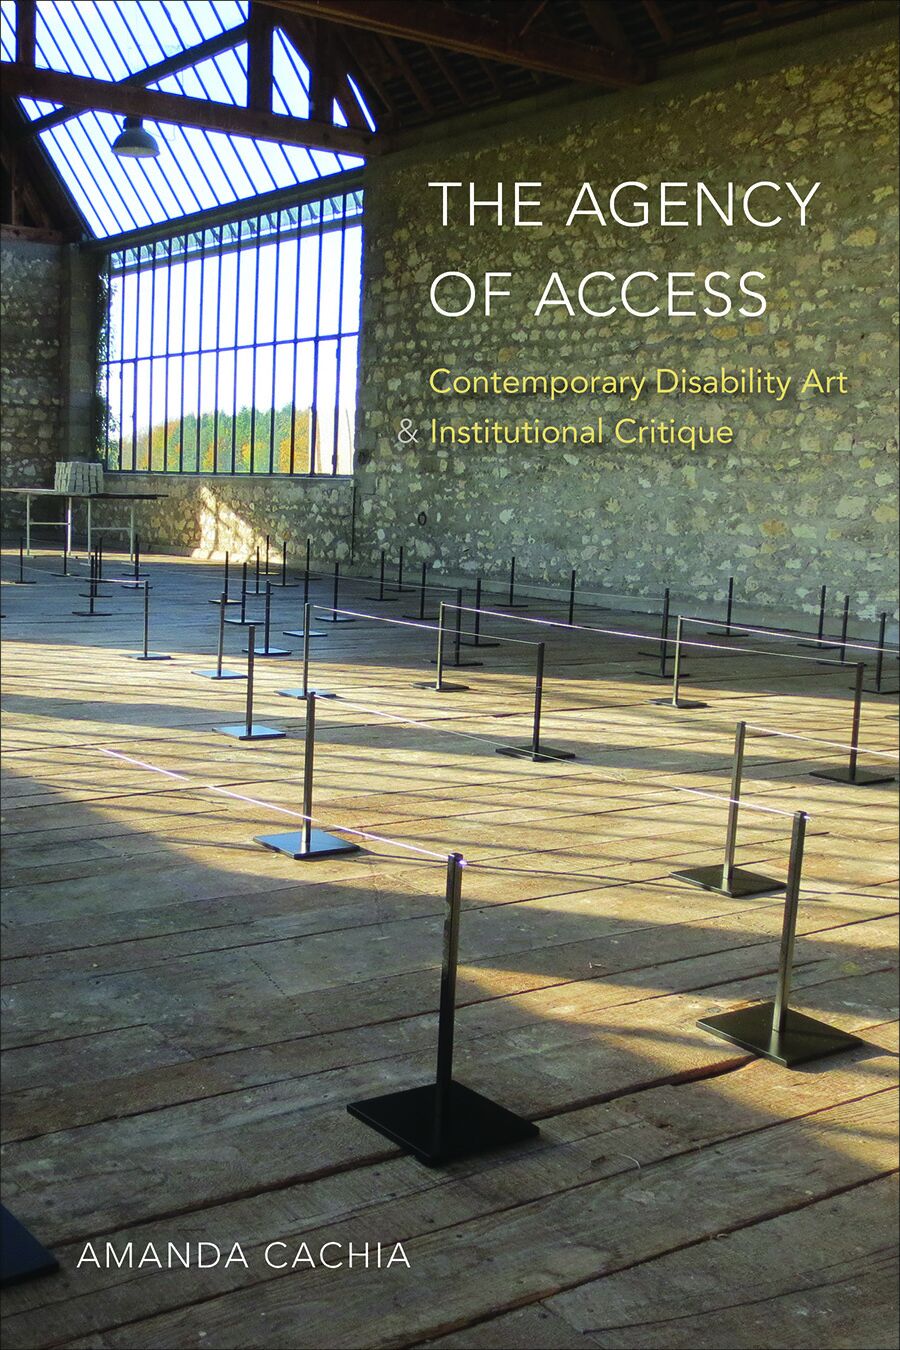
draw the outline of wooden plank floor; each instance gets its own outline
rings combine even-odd
[[[299,864],[256,846],[254,835],[298,826],[305,709],[276,691],[300,684],[298,656],[258,661],[256,719],[286,730],[286,738],[247,746],[214,731],[243,717],[244,683],[199,680],[214,648],[220,569],[190,560],[151,558],[153,649],[173,654],[170,663],[138,663],[142,597],[113,585],[97,620],[76,619],[78,583],[50,578],[58,559],[36,556],[21,589],[4,557],[4,1201],[60,1258],[62,1273],[7,1290],[2,1303],[8,1347],[884,1347],[896,1345],[897,813],[894,785],[853,788],[809,776],[813,768],[844,761],[850,722],[852,672],[786,641],[742,638],[731,652],[691,652],[687,692],[709,706],[692,712],[653,705],[669,688],[653,678],[652,641],[529,626],[528,618],[563,614],[546,601],[496,627],[505,637],[548,640],[543,740],[577,759],[539,765],[495,753],[530,736],[535,648],[509,644],[477,653],[484,664],[450,675],[470,689],[445,695],[415,687],[432,675],[433,634],[360,620],[314,641],[311,683],[341,696],[318,705],[315,814],[325,822],[378,835],[356,854]],[[796,948],[795,1007],[862,1036],[861,1049],[788,1072],[700,1031],[698,1017],[773,995],[782,909],[779,895],[733,900],[674,882],[672,871],[720,860],[736,720],[782,734],[749,734],[737,862],[784,879],[792,811],[811,813]],[[424,1082],[433,1074],[444,874],[440,855],[465,854],[456,1062],[458,1079],[540,1123],[534,1142],[432,1171],[347,1114],[348,1101]],[[239,1244],[246,1264],[159,1268],[139,1256],[169,1244]],[[865,698],[861,743],[896,754],[897,697]],[[652,635],[652,616],[583,610],[582,623]],[[372,584],[347,580],[344,604],[393,618],[415,605],[372,603]],[[273,634],[300,622],[300,591],[275,589]],[[131,1267],[77,1265],[87,1242],[133,1253]],[[401,1243],[409,1263],[376,1268],[375,1245]],[[228,629],[227,664],[241,669],[243,630]]]

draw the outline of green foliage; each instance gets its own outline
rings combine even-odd
[[[296,409],[289,403],[279,409],[240,408],[236,413],[223,409],[200,414],[186,413],[183,420],[171,420],[138,432],[134,468],[141,471],[232,472],[232,455],[235,473],[270,473],[270,445],[272,449],[272,472],[291,474],[292,419],[293,423],[293,472],[308,472],[311,418],[311,409]],[[120,467],[118,442],[108,446],[107,464],[110,469]],[[124,446],[124,468],[130,468],[130,447],[126,438]]]

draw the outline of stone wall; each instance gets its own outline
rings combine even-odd
[[[233,478],[213,476],[146,474],[107,474],[105,481],[110,491],[165,493],[161,500],[139,505],[135,523],[146,548],[167,549],[203,557],[221,556],[226,550],[239,559],[247,557],[270,535],[274,557],[286,538],[291,558],[298,564],[305,552],[307,536],[312,539],[313,555],[318,561],[350,561],[353,536],[354,485],[352,478],[290,479],[262,477]],[[103,505],[97,521],[122,525],[128,520],[124,510]]]
[[[894,607],[896,592],[897,333],[896,42],[894,15],[862,5],[815,24],[678,60],[658,83],[623,93],[545,101],[526,117],[517,108],[473,121],[458,135],[423,133],[417,144],[372,162],[367,171],[364,336],[358,429],[360,536],[363,557],[399,543],[449,574],[501,571],[515,552],[521,575],[557,583],[574,565],[585,585],[656,595],[669,582],[679,593],[719,599],[732,572],[740,594],[755,605],[811,609],[820,584],[851,592],[860,615]],[[754,365],[802,377],[810,366],[846,370],[850,391],[843,397],[651,400],[636,409],[640,421],[671,416],[735,426],[735,444],[713,448],[439,448],[429,442],[431,419],[470,424],[483,417],[578,422],[636,413],[626,399],[562,400],[438,397],[427,389],[427,374],[438,365],[462,374],[643,371],[660,366],[712,371]],[[821,185],[808,228],[601,229],[596,222],[518,230],[487,222],[441,228],[438,194],[425,186],[432,179],[477,182],[480,198],[495,195],[497,181],[540,180],[545,204],[571,199],[582,180],[609,187],[620,181],[703,180],[712,186],[763,179]],[[768,309],[759,319],[571,317],[561,307],[530,315],[552,270],[571,280],[599,267],[623,276],[636,269],[764,271]],[[514,271],[514,296],[486,319],[478,306],[458,321],[434,313],[428,295],[431,278],[446,269]],[[420,433],[418,446],[397,441],[403,417]]]
[[[0,249],[0,396],[3,408],[0,423],[0,481],[2,485],[51,486],[55,461],[63,456],[59,452],[62,430],[62,405],[63,399],[61,337],[63,246],[37,241],[23,233],[20,237],[4,232]],[[17,525],[24,513],[21,499],[2,497],[3,525]]]

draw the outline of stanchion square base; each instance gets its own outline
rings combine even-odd
[[[227,598],[224,602],[226,606],[232,605],[236,605],[240,603],[239,599],[231,598]],[[222,602],[220,598],[210,599],[207,602],[213,605],[219,606]]]
[[[249,732],[246,723],[216,727],[215,730],[220,733],[243,741],[254,740],[266,740],[284,738],[287,733],[260,724],[252,723]]]
[[[544,747],[535,752],[531,744],[520,746],[508,746],[496,747],[495,753],[509,757],[529,759],[537,763],[550,762],[558,760],[574,760],[577,756],[572,752],[549,749]]]
[[[257,646],[253,648],[255,657],[283,657],[291,655],[290,649],[282,649],[271,647],[266,648]],[[244,653],[248,652],[249,648],[241,648]]]
[[[780,1035],[773,1033],[774,1003],[767,1002],[699,1020],[698,1026],[740,1047],[787,1067],[851,1049],[864,1043],[858,1038],[791,1009],[787,1013],[784,1029]]]
[[[337,699],[338,695],[335,693],[318,689],[311,689],[305,690],[301,688],[294,689],[276,690],[277,694],[284,697],[305,700],[309,693],[314,693],[317,699]]]
[[[644,678],[662,680],[670,682],[673,677],[671,672],[664,675],[659,672],[659,670],[653,671],[648,671],[638,670],[633,673]],[[681,672],[679,678],[683,680],[691,677],[689,672]]]
[[[463,668],[469,668],[482,667],[484,662],[477,660],[455,660],[446,662],[446,667],[453,670]],[[437,661],[433,659],[428,663],[431,665],[436,665]]]
[[[261,620],[252,618],[246,618],[242,619],[238,618],[227,618],[223,621],[228,625],[237,626],[249,626],[252,624],[261,625]]]
[[[302,638],[306,636],[303,629],[296,630],[282,630],[284,635]],[[308,634],[310,638],[320,638],[327,635],[321,632],[312,631]]]
[[[694,709],[700,709],[708,707],[707,703],[697,700],[663,698],[651,700],[651,704],[655,706],[663,706],[689,710]]]
[[[415,682],[413,687],[439,692],[464,692],[468,691],[470,687],[459,684],[449,683],[445,681],[438,685],[435,681],[430,682],[426,681],[424,682]]]
[[[58,1271],[59,1264],[55,1257],[40,1244],[34,1237],[4,1206],[0,1206],[0,1282],[4,1286]]]
[[[480,1094],[454,1081],[450,1086],[441,1141],[436,1150],[433,1131],[435,1088],[433,1084],[388,1094],[349,1104],[347,1108],[350,1114],[410,1152],[420,1161],[429,1166],[436,1166],[536,1137],[540,1133],[537,1126]]]
[[[848,767],[841,766],[826,769],[810,771],[810,776],[857,786],[870,785],[895,781],[895,775],[881,771],[872,771],[857,768],[855,775],[851,777]]]
[[[355,618],[339,615],[320,615],[318,621],[332,624],[347,623],[357,622]]]
[[[13,585],[30,585],[37,584],[35,580],[31,579],[14,579],[12,582]]]
[[[460,644],[463,646],[478,649],[499,647],[501,643],[485,639],[481,639],[478,641],[462,639]]]
[[[190,672],[194,675],[214,680],[225,679],[247,679],[246,673],[232,671],[224,669],[220,672],[215,669],[210,670],[198,670]]]
[[[723,869],[721,865],[715,865],[671,873],[671,879],[683,881],[700,888],[736,898],[772,893],[785,890],[785,883],[748,870],[736,867],[731,870],[729,886],[723,886]]]
[[[107,617],[116,617],[112,612],[103,612],[94,610],[96,611],[72,611],[73,616],[90,618]]]
[[[361,846],[344,840],[315,828],[310,831],[310,843],[308,848],[304,848],[303,834],[300,830],[256,837],[254,841],[272,850],[282,853],[295,860],[306,860],[362,851]]]
[[[157,653],[148,652],[148,653],[131,654],[130,659],[145,661],[167,661],[173,659],[170,655]]]

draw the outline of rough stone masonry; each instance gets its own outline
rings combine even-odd
[[[736,46],[676,63],[662,81],[621,94],[558,100],[556,106],[473,118],[457,138],[425,132],[415,146],[372,162],[367,171],[363,347],[358,434],[359,542],[369,556],[398,541],[448,573],[500,572],[514,552],[522,575],[559,584],[575,566],[584,584],[653,595],[666,585],[701,598],[722,597],[729,573],[753,604],[812,609],[820,584],[852,592],[863,615],[896,605],[897,322],[896,37],[893,15],[860,7],[816,27],[741,43],[740,78],[731,62]],[[570,201],[578,184],[683,179],[721,185],[733,179],[820,184],[804,228],[759,229],[738,218],[729,230],[711,212],[693,229],[602,229],[586,217],[561,230],[557,213],[537,229],[469,222],[468,212],[450,213],[447,227],[429,180],[476,182],[482,199],[497,195],[497,183],[539,181],[542,202]],[[600,267],[620,278],[638,269],[765,272],[767,309],[757,318],[636,317],[621,309],[605,322],[563,304],[532,313],[550,272],[573,281]],[[558,372],[718,371],[721,367],[786,372],[796,381],[781,401],[762,391],[695,398],[647,395],[636,413],[630,390],[591,399],[487,392],[434,394],[428,376],[437,367],[468,377]],[[732,445],[685,449],[677,445],[432,445],[431,420],[468,425],[495,418],[581,423],[588,411],[606,418],[698,418],[735,427]],[[511,271],[513,296],[485,317],[481,295],[463,319],[444,318],[428,301],[432,279],[442,271]],[[847,371],[847,394],[798,392],[808,369]],[[407,417],[419,439],[403,445],[397,431]]]

